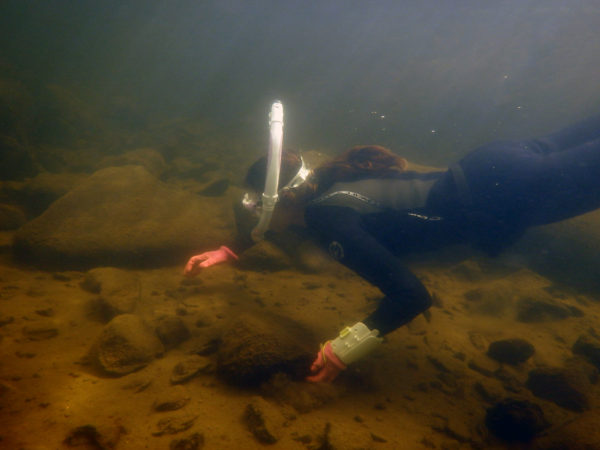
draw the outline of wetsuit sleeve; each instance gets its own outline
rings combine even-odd
[[[378,329],[383,336],[411,320],[431,305],[430,295],[418,278],[395,256],[364,228],[360,214],[351,208],[335,206],[310,206],[306,211],[305,220],[310,229],[315,232],[323,245],[342,263],[379,288],[385,296],[376,310],[363,321],[370,329]]]

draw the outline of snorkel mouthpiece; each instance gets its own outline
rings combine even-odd
[[[278,199],[278,189],[281,160],[283,135],[283,107],[281,101],[275,101],[271,107],[271,111],[269,116],[270,136],[269,150],[267,162],[267,171],[264,191],[262,195],[262,204],[259,222],[251,232],[251,236],[254,241],[258,242],[264,239],[264,234],[269,225],[275,205]]]

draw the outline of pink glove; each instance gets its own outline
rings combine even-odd
[[[307,377],[306,380],[310,382],[331,382],[337,377],[342,370],[346,369],[346,366],[334,353],[330,343],[328,340],[322,347],[311,367],[311,371],[314,375]]]
[[[226,246],[221,246],[218,250],[205,252],[199,255],[194,256],[190,258],[184,270],[184,275],[189,276],[194,276],[198,274],[202,268],[206,268],[216,264],[225,262],[229,259],[233,259],[237,260],[238,256]]]

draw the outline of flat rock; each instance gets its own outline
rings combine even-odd
[[[585,375],[578,371],[561,368],[546,367],[537,369],[530,371],[527,379],[526,386],[535,396],[552,401],[563,408],[579,412],[589,409],[589,400],[585,388],[590,386],[590,382]]]
[[[131,314],[125,314],[114,317],[104,328],[90,350],[89,355],[90,360],[103,371],[111,375],[121,376],[143,368],[157,356],[163,352],[163,347],[151,328],[144,323],[139,317]]]
[[[152,378],[140,377],[129,379],[126,377],[125,381],[121,387],[121,389],[125,390],[129,390],[135,393],[139,393],[145,391],[152,383]]]
[[[169,450],[196,450],[200,449],[204,447],[205,439],[203,433],[194,433],[187,438],[177,439],[170,442]]]
[[[535,350],[534,346],[526,340],[517,338],[507,339],[492,342],[488,348],[487,355],[499,362],[513,365],[517,365],[526,361],[534,354]]]
[[[218,357],[217,370],[220,377],[233,384],[243,386],[254,386],[266,381],[274,374],[278,372],[288,373],[293,377],[302,378],[306,375],[314,356],[314,348],[310,347],[311,340],[306,338],[311,334],[296,323],[287,318],[269,314],[265,314],[260,317],[245,313],[229,324],[223,334],[221,344],[218,351]]]
[[[281,437],[281,427],[284,420],[278,409],[260,397],[254,397],[246,407],[243,415],[243,419],[248,429],[261,444],[275,444]]]
[[[171,384],[180,384],[188,381],[201,373],[206,373],[212,370],[212,364],[211,360],[203,356],[197,355],[192,355],[174,366],[170,380]]]
[[[164,418],[159,420],[156,425],[155,430],[152,434],[154,436],[160,436],[168,434],[176,434],[187,430],[192,427],[194,423],[198,416],[183,415],[185,416],[173,416]]]
[[[581,335],[574,344],[572,348],[573,353],[584,356],[587,360],[597,368],[600,369],[600,338],[589,332]]]
[[[190,402],[190,397],[186,391],[180,386],[176,386],[169,389],[163,390],[153,404],[153,409],[158,412],[174,411],[184,407]]]
[[[221,243],[231,240],[234,234],[232,213],[229,202],[218,199],[196,196],[180,188],[162,182],[143,167],[130,165],[99,170],[55,202],[40,216],[24,225],[15,233],[14,248],[16,256],[31,263],[43,266],[84,268],[102,266],[156,267],[184,261],[189,257],[191,252],[212,248]]]
[[[565,319],[569,317],[582,315],[582,311],[573,306],[563,304],[550,296],[541,295],[537,297],[526,296],[519,299],[516,304],[517,312],[517,320],[528,323],[535,322],[539,322]]]
[[[32,323],[25,326],[22,328],[23,335],[27,340],[34,341],[40,341],[50,339],[54,337],[58,336],[59,332],[58,328],[56,324],[53,320],[43,320],[41,321]]]

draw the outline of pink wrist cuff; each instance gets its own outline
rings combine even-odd
[[[232,250],[225,246],[221,246],[220,249],[224,251],[230,256],[236,260],[240,259],[238,257]]]
[[[335,355],[331,346],[330,342],[327,342],[324,347],[323,350],[324,355],[328,361],[329,361],[340,370],[345,370],[347,366]]]

